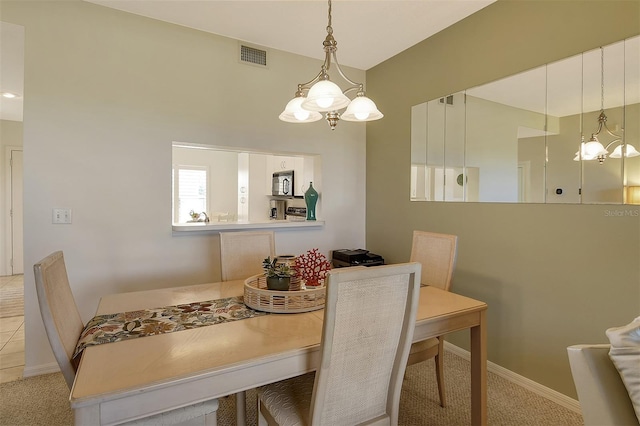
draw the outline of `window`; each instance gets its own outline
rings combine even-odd
[[[199,166],[174,165],[173,170],[173,223],[184,223],[192,220],[189,212],[193,211],[196,213],[207,212],[209,203],[208,178],[208,167]]]

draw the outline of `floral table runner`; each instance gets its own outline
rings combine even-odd
[[[265,312],[257,311],[247,307],[243,302],[243,296],[236,296],[222,299],[184,304],[159,308],[139,310],[121,313],[100,315],[96,316],[89,321],[81,334],[73,356],[74,361],[85,348],[89,346],[178,331],[185,330],[239,320],[268,314]]]

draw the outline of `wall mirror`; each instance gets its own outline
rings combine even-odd
[[[411,112],[411,201],[418,201],[640,204],[640,35],[499,80],[413,106]]]
[[[174,225],[207,221],[212,224],[219,222],[250,223],[265,223],[271,221],[272,181],[273,173],[288,170],[294,170],[293,194],[289,197],[279,197],[282,207],[305,207],[303,195],[311,181],[316,189],[321,189],[321,164],[319,155],[299,153],[261,152],[234,147],[209,146],[175,142],[172,147],[172,221]]]

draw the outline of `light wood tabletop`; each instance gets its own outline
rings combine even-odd
[[[116,424],[175,408],[228,395],[315,370],[319,357],[319,348],[324,310],[305,313],[291,314],[272,314],[188,330],[87,347],[79,365],[70,398],[77,425]],[[422,287],[414,337],[417,341],[467,328],[471,329],[472,424],[486,424],[486,303],[431,287]],[[244,280],[109,295],[101,299],[96,314],[118,313],[243,295]]]

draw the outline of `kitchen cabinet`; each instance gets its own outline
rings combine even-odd
[[[265,190],[267,195],[271,195],[271,185],[273,173],[286,170],[294,170],[294,196],[303,196],[306,189],[309,183],[313,178],[313,160],[309,158],[300,156],[292,156],[268,155],[266,159],[266,169],[267,173],[266,182],[267,184]],[[311,163],[309,168],[309,161]]]

